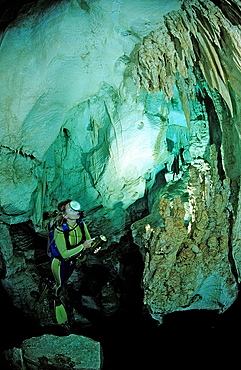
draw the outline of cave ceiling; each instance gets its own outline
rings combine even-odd
[[[18,16],[21,15],[26,15],[32,12],[46,9],[51,6],[55,3],[57,4],[61,2],[61,0],[45,0],[41,1],[37,0],[32,1],[24,0],[1,0],[0,3],[0,29],[3,31],[11,22],[15,21]]]
[[[40,9],[45,10],[55,4],[58,4],[65,0],[10,0],[0,0],[0,30],[3,30],[21,14],[25,15],[31,12],[39,11]],[[211,0],[215,5],[220,8],[225,16],[234,25],[240,25],[240,15],[239,2],[230,0]],[[79,0],[79,2],[83,7],[87,5],[90,1]]]

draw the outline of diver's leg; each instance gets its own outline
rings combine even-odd
[[[55,283],[53,290],[55,296],[59,296],[62,285],[63,287],[64,281],[62,281],[61,272],[61,261],[55,258],[54,257],[51,263],[51,270],[54,277]]]
[[[60,299],[60,293],[61,289],[64,284],[64,261],[61,262],[61,261],[55,258],[54,258],[51,264],[51,268],[55,281],[55,285],[53,289],[54,291],[54,302],[56,319],[59,325],[60,324],[65,324],[68,320],[67,314],[65,309]]]
[[[65,263],[65,266],[63,270],[63,278],[65,282],[69,279],[72,274],[74,270],[76,265],[76,261],[69,261]]]

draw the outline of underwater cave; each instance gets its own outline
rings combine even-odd
[[[241,324],[239,314],[240,309],[241,239],[240,153],[241,13],[240,0],[189,0],[143,0],[44,0],[28,1],[21,0],[13,2],[1,1],[0,33],[1,126],[0,251],[1,300],[0,309],[3,323],[1,333],[1,369],[52,369],[125,370],[204,366],[208,364],[216,368],[225,362],[236,364],[238,356],[234,343]],[[98,239],[100,250],[78,260],[74,271],[61,292],[61,303],[66,309],[67,325],[56,322],[53,293],[47,290],[43,300],[42,291],[52,276],[47,249],[50,222],[55,218],[59,202],[71,198],[80,203],[91,238],[104,235],[106,239]]]

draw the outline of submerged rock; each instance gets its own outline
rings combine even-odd
[[[102,367],[102,362],[103,358],[100,343],[97,342],[89,338],[72,334],[71,335],[62,337],[51,335],[44,335],[40,337],[34,337],[23,341],[21,348],[15,348],[5,351],[5,356],[12,369],[31,370],[41,369],[64,370],[68,370],[72,369],[79,370],[100,370]]]

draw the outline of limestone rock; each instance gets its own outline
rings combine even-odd
[[[239,195],[237,205],[237,209],[236,218],[235,216],[232,232],[232,254],[238,277],[238,280],[240,283],[241,279],[241,241],[240,237],[241,231],[241,192],[239,192]]]
[[[189,206],[192,210],[188,216],[193,216],[185,226],[186,210],[180,196],[173,199],[160,198],[159,210],[162,221],[159,227],[147,228],[143,235],[146,245],[145,269],[143,274],[144,300],[154,318],[161,322],[164,315],[172,312],[193,309],[209,309],[224,312],[234,301],[237,297],[238,291],[237,283],[232,271],[231,263],[229,259],[230,231],[229,219],[230,215],[230,203],[229,199],[230,193],[229,180],[220,181],[217,171],[217,161],[214,147],[211,147],[211,165],[199,162],[190,166],[189,172],[190,176],[188,190],[190,195],[189,200]]]
[[[72,369],[81,370],[100,370],[102,367],[102,350],[100,344],[89,338],[72,334],[66,337],[62,337],[51,335],[44,335],[40,337],[34,337],[23,341],[20,349],[16,348],[5,351],[5,356],[13,369],[30,370],[37,369],[35,368],[62,370]]]
[[[211,1],[194,0],[190,2],[182,1],[182,9],[175,12],[171,12],[165,16],[165,22],[161,29],[153,31],[144,39],[139,51],[139,62],[136,73],[138,82],[148,90],[152,89],[155,91],[163,90],[167,96],[172,97],[176,78],[179,78],[180,96],[188,122],[189,121],[190,109],[190,102],[194,92],[194,87],[197,82],[195,68],[195,63],[197,62],[207,82],[212,89],[217,89],[227,104],[233,115],[233,106],[231,96],[228,87],[226,75],[233,74],[229,68],[231,64],[240,71],[239,61],[240,57],[240,50],[236,50],[236,44],[239,39],[235,27],[232,28],[228,18],[222,17],[222,10],[214,5]],[[232,50],[223,63],[222,42],[221,32],[222,28],[228,29],[229,37],[229,45],[226,46]],[[235,89],[238,93],[238,86],[232,78],[232,83]],[[199,19],[200,11],[202,14],[202,20]],[[200,53],[204,56],[200,59]],[[226,63],[229,58],[230,62]],[[195,42],[191,39],[195,38]]]
[[[126,71],[132,62],[130,56],[136,44],[153,29],[157,29],[163,22],[163,15],[172,9],[180,9],[179,1],[173,0],[167,5],[155,0],[137,6],[134,0],[120,2],[103,0],[98,3],[92,2],[85,6],[79,1],[65,1],[36,14],[30,13],[24,19],[9,27],[4,34],[1,46],[0,76],[5,93],[1,95],[0,102],[2,113],[0,120],[3,135],[1,139],[2,186],[1,193],[2,221],[10,224],[21,222],[31,219],[36,229],[42,228],[43,212],[51,211],[58,201],[70,196],[79,199],[86,210],[102,204],[105,208],[96,217],[105,218],[106,230],[120,236],[127,216],[124,209],[144,194],[146,182],[144,176],[153,166],[152,149],[159,131],[143,112],[143,102],[136,98],[136,86]],[[123,209],[118,219],[113,222],[116,217],[116,207],[120,212],[120,204]],[[149,130],[153,131],[152,141],[146,140]],[[136,141],[135,150],[130,158],[134,141]],[[139,160],[143,158],[141,167]]]

